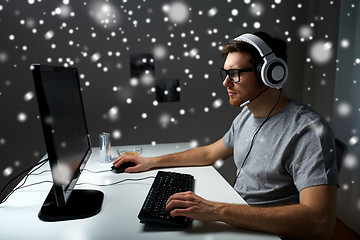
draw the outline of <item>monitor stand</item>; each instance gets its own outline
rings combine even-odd
[[[38,215],[39,218],[43,221],[49,222],[70,220],[86,218],[90,217],[95,215],[101,211],[104,195],[102,191],[96,190],[89,190],[77,189],[73,190],[65,206],[59,207],[57,206],[56,201],[55,194],[52,187]]]

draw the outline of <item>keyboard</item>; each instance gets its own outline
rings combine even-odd
[[[179,227],[186,227],[190,225],[191,219],[184,217],[180,216],[176,217],[171,217],[168,212],[165,211],[166,202],[170,196],[176,193],[180,192],[193,191],[194,182],[194,178],[192,175],[180,173],[159,171],[156,176],[152,185],[145,200],[138,216],[139,220],[144,223],[152,223],[169,225]]]

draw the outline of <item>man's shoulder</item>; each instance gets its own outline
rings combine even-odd
[[[288,133],[296,135],[301,132],[309,132],[309,133],[314,131],[318,134],[326,136],[333,135],[333,131],[331,127],[327,121],[322,116],[309,106],[292,100],[287,116],[280,121],[286,128]]]
[[[286,113],[288,118],[289,116],[293,117],[297,122],[301,122],[310,124],[314,122],[315,121],[320,121],[326,124],[326,122],[322,116],[316,111],[308,105],[298,102],[295,100],[291,100],[288,105]]]

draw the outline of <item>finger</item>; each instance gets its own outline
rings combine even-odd
[[[179,207],[183,208],[191,206],[196,200],[195,196],[196,196],[193,192],[189,191],[187,192],[185,192],[177,193],[171,196],[170,197],[167,201],[165,206],[167,210],[171,210],[171,209]]]
[[[133,167],[129,167],[125,169],[125,172],[128,173],[139,172],[140,171],[140,167],[139,169],[138,165],[137,165]]]
[[[113,165],[115,165],[119,160],[119,158],[118,158],[114,160],[113,161]]]
[[[181,200],[185,201],[186,200],[191,201],[193,199],[195,194],[191,191],[186,191],[188,192],[184,192],[176,193],[169,197],[169,198],[166,203],[167,204],[172,200]]]
[[[166,206],[167,205],[172,201],[177,200],[183,200],[184,202],[185,198],[184,193],[182,192],[178,193],[176,193],[170,196],[166,202]]]
[[[120,156],[118,159],[114,160],[113,165],[115,165],[115,167],[117,167],[126,162],[132,162],[136,164],[138,163],[133,159],[131,157],[125,156]]]
[[[121,160],[121,157],[120,157],[116,159],[115,159],[112,164],[115,165]]]
[[[190,213],[189,208],[184,209],[178,208],[176,209],[172,209],[174,210],[170,211],[170,216],[173,217],[182,216],[190,218],[192,218],[192,215]]]
[[[165,207],[165,210],[168,212],[170,212],[176,209],[180,209],[178,208],[184,209],[188,208],[192,206],[192,203],[188,201],[178,200],[174,200],[170,201]]]

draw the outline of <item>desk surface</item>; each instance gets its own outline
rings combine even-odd
[[[42,222],[37,215],[52,185],[48,183],[43,183],[16,191],[4,204],[0,205],[0,228],[1,240],[18,239],[86,240],[93,239],[145,239],[150,240],[171,239],[175,240],[180,239],[222,239],[279,239],[277,236],[235,228],[226,224],[217,222],[213,223],[205,223],[198,221],[194,221],[189,229],[176,229],[162,226],[146,225],[139,222],[137,216],[154,179],[149,179],[138,181],[127,181],[114,185],[101,187],[90,184],[108,184],[126,179],[136,179],[156,175],[157,170],[152,170],[147,172],[130,174],[126,173],[118,174],[111,172],[92,173],[85,170],[79,178],[77,189],[98,189],[105,193],[102,209],[100,213],[90,218],[77,220],[58,222]],[[166,168],[161,170],[180,172],[192,174],[195,178],[195,193],[209,200],[233,203],[246,204],[243,200],[212,166],[199,167]],[[171,144],[142,145],[143,151],[141,156],[154,156],[186,150],[190,148],[189,143],[175,143]],[[98,163],[99,149],[95,148],[85,168],[92,171],[110,170],[111,164]],[[39,175],[31,175],[28,179],[26,185],[46,180],[51,180],[51,172],[46,172]],[[35,172],[39,173],[50,168],[48,163]],[[116,146],[111,150],[116,153]]]

